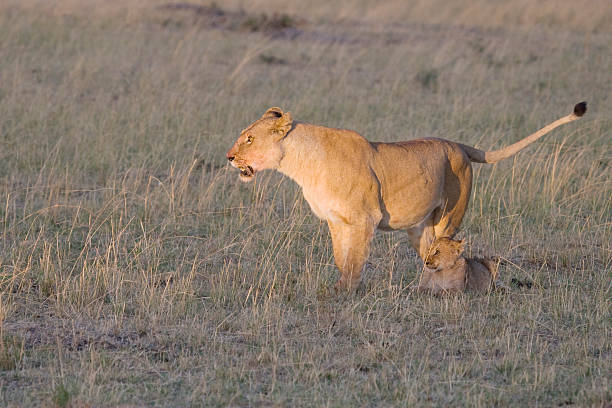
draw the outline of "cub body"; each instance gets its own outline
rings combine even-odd
[[[419,286],[420,290],[429,290],[435,293],[469,290],[480,292],[485,292],[490,289],[498,278],[498,269],[496,263],[486,258],[467,258],[463,257],[464,245],[463,240],[455,240],[446,237],[437,239],[432,245],[430,251],[425,261],[425,268]]]

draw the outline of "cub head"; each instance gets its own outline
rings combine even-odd
[[[456,241],[446,237],[442,237],[435,240],[430,249],[425,264],[429,269],[436,270],[451,268],[462,254],[464,250],[464,241],[460,240]]]
[[[246,182],[253,180],[255,173],[261,170],[277,168],[282,158],[283,153],[279,142],[283,139],[290,130],[292,126],[292,118],[289,112],[284,113],[279,107],[274,107],[267,110],[262,117],[254,122],[242,131],[238,139],[227,153],[226,156],[232,166],[240,170],[240,177],[241,181]]]

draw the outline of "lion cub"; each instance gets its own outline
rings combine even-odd
[[[433,244],[425,263],[426,267],[419,288],[439,293],[443,291],[462,291],[466,289],[480,292],[484,292],[494,285],[498,277],[498,271],[496,263],[489,259],[475,258],[466,258],[462,255],[464,250],[464,240],[455,241],[449,238],[439,238]]]

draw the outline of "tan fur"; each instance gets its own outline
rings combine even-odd
[[[434,293],[463,291],[466,287],[466,279],[468,266],[466,261],[462,256],[464,249],[464,245],[463,241],[456,241],[446,237],[437,239],[433,242],[425,259],[425,266],[419,284],[419,290],[427,290]]]
[[[496,287],[500,287],[499,282],[499,273],[497,263],[490,259],[486,258],[466,258],[468,263],[467,281],[466,281],[468,290],[472,290],[478,292],[484,292]]]
[[[498,271],[496,263],[486,258],[467,258],[463,256],[464,245],[462,240],[458,241],[447,238],[440,238],[435,240],[425,261],[425,268],[419,286],[419,290],[427,290],[437,293],[444,291],[462,291],[466,289],[478,292],[485,292],[494,286],[498,278]]]
[[[359,284],[362,270],[370,251],[370,242],[376,229],[387,230],[406,229],[411,243],[421,258],[425,258],[435,237],[452,237],[462,221],[470,196],[472,180],[471,161],[485,161],[489,158],[507,157],[508,151],[487,152],[446,140],[432,138],[393,143],[372,143],[353,131],[293,122],[291,115],[278,108],[270,108],[263,116],[245,129],[226,155],[231,164],[241,170],[241,181],[251,181],[257,172],[266,169],[275,169],[290,177],[302,187],[304,197],[318,217],[327,221],[331,234],[335,261],[342,275],[335,287],[353,289]],[[561,124],[577,119],[579,115],[575,113],[564,117],[530,138],[531,142]],[[515,144],[509,147],[512,154],[521,149]]]

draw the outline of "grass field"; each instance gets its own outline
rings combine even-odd
[[[456,1],[415,1],[412,8],[397,0],[374,2],[274,1],[195,3],[7,0],[0,5],[0,407],[214,406],[612,406],[611,278],[612,274],[612,9],[607,1]],[[329,297],[325,291],[337,278],[326,224],[313,217],[296,184],[271,171],[258,174],[256,182],[244,186],[224,156],[242,129],[273,105],[290,111],[296,120],[356,130],[371,140],[387,142],[435,135],[488,149],[506,146],[566,113],[581,100],[589,101],[589,111],[582,120],[562,127],[516,156],[497,165],[476,165],[472,201],[459,236],[467,239],[470,253],[502,257],[501,277],[511,291],[485,295],[465,294],[436,298],[412,292],[422,266],[403,233],[377,233],[365,277],[365,291],[353,296]]]

